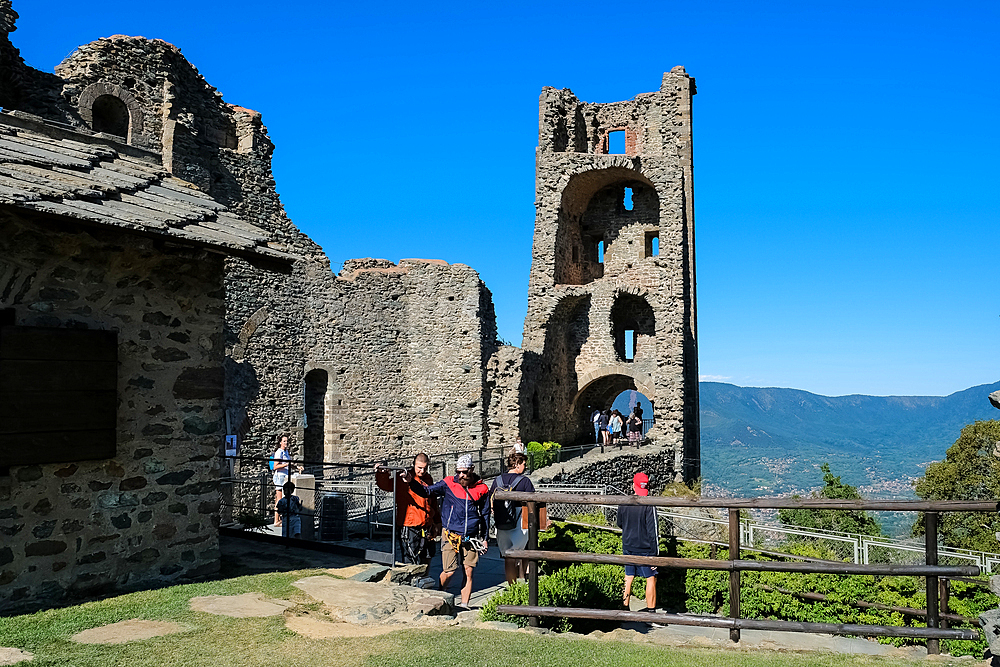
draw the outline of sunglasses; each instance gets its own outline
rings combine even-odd
[[[458,470],[455,472],[459,475],[466,475],[470,474],[471,470]]]

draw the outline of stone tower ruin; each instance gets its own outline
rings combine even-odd
[[[653,402],[655,424],[648,436],[674,452],[674,472],[690,480],[700,475],[694,240],[692,141],[692,102],[696,82],[679,65],[663,76],[660,90],[615,103],[585,103],[567,89],[544,88],[539,100],[539,142],[536,158],[536,218],[523,345],[521,430],[527,437],[543,436],[566,444],[594,437],[589,417],[593,409],[607,409],[622,390],[637,389]],[[612,154],[617,141],[623,138],[623,153]]]

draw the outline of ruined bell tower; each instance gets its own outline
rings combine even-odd
[[[679,66],[664,74],[660,89],[619,103],[585,103],[567,89],[543,88],[539,108],[539,143],[536,155],[536,218],[523,345],[524,352],[520,431],[531,439],[546,438],[569,444],[594,438],[589,416],[594,409],[607,409],[620,392],[635,388],[652,401],[655,423],[647,435],[672,458],[674,478],[693,479],[700,475],[692,142],[692,99],[695,92],[695,80]]]

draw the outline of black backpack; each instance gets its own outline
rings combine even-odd
[[[514,501],[508,500],[494,500],[492,504],[493,508],[494,521],[495,527],[499,530],[510,530],[516,527],[519,519],[519,504]],[[503,476],[501,475],[497,481],[497,485],[494,491],[499,490],[511,491],[523,478],[523,475],[515,475],[509,484],[503,484]]]

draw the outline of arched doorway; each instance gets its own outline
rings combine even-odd
[[[654,422],[653,412],[653,405],[649,398],[639,390],[628,390],[620,393],[612,402],[612,409],[616,409],[623,415],[626,420],[632,415],[634,411],[638,408],[638,417],[642,420],[640,433],[640,437],[644,437],[646,433]]]
[[[305,427],[303,437],[303,458],[308,461],[322,461],[324,457],[325,434],[326,428],[326,398],[329,380],[327,371],[320,369],[315,369],[308,372],[305,376],[304,397]]]
[[[574,401],[572,411],[576,442],[593,442],[595,435],[592,422],[592,416],[595,410],[607,410],[617,406],[617,402],[621,396],[625,395],[624,405],[628,409],[630,392],[635,392],[647,402],[643,406],[643,419],[653,419],[653,405],[646,396],[651,390],[651,379],[641,375],[637,378],[621,372],[623,367],[610,367],[601,374],[589,381],[579,392]],[[620,410],[623,414],[628,415],[624,410]]]

